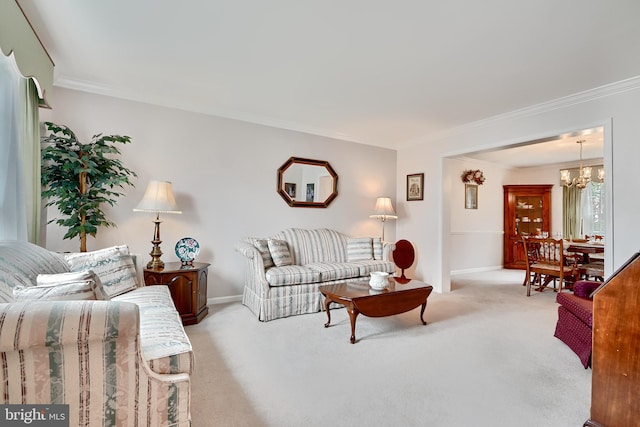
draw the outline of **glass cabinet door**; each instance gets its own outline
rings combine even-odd
[[[542,235],[549,229],[548,224],[545,224],[542,209],[543,211],[543,201],[542,196],[516,196],[516,216],[515,221],[516,235],[519,236]]]

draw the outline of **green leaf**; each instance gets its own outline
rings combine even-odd
[[[108,220],[101,206],[107,205],[114,206],[123,193],[114,189],[133,185],[130,178],[138,176],[134,172],[124,166],[119,158],[120,151],[116,145],[130,143],[132,139],[127,136],[98,134],[93,136],[90,144],[81,144],[71,129],[64,125],[57,125],[51,122],[45,124],[50,134],[43,138],[41,179],[42,189],[42,196],[46,201],[45,206],[56,206],[62,217],[50,221],[68,229],[63,239],[70,239],[88,234],[94,237],[100,227],[115,227],[115,223]],[[85,193],[80,192],[80,174],[86,174],[87,187]],[[85,223],[81,224],[81,216],[85,214]]]

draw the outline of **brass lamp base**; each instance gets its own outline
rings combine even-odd
[[[151,242],[153,245],[152,251],[149,253],[152,258],[147,265],[147,269],[158,270],[164,270],[164,262],[161,260],[162,252],[159,245],[163,242],[160,239],[160,223],[163,222],[159,220],[159,212],[156,218],[153,222],[155,223],[154,232],[154,237]]]

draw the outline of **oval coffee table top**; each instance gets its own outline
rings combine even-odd
[[[412,279],[404,279],[396,277],[390,277],[388,280],[389,284],[384,290],[373,290],[367,281],[344,283],[338,283],[326,285],[319,285],[318,290],[325,295],[330,294],[334,296],[349,300],[352,299],[392,293],[398,293],[411,290],[425,288],[432,288],[432,286],[418,280]]]

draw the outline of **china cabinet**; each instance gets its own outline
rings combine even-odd
[[[551,222],[551,190],[553,185],[504,185],[504,230],[503,263],[504,268],[525,269],[526,265],[525,255],[522,240],[522,236],[545,235],[550,236]]]

